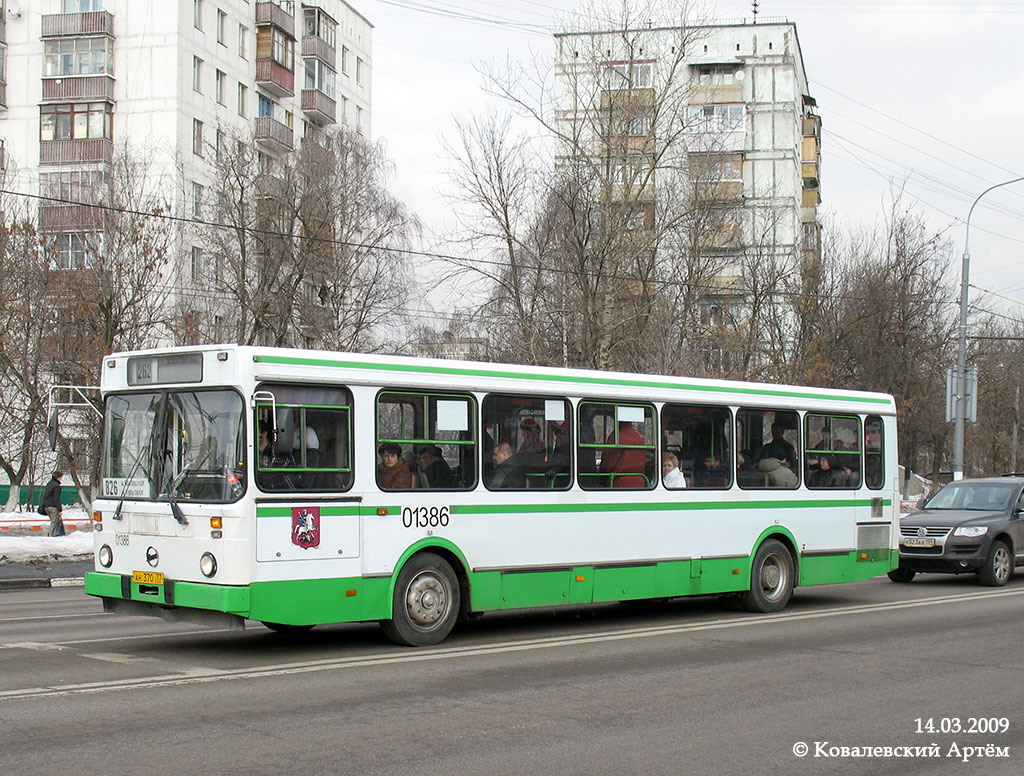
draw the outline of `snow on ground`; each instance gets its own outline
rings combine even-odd
[[[62,537],[48,537],[49,519],[31,512],[19,513],[0,513],[0,563],[20,563],[36,561],[60,561],[89,559],[92,555],[93,539],[91,522],[83,509],[77,508],[65,508],[62,518],[68,533]]]

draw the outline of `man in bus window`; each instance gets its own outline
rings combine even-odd
[[[487,484],[489,488],[497,490],[502,489],[520,489],[525,487],[525,477],[523,471],[512,462],[512,448],[508,443],[501,443],[495,447],[493,454],[494,467],[488,475]]]

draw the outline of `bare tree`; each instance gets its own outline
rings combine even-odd
[[[185,303],[211,323],[221,322],[219,335],[240,343],[367,350],[379,347],[383,324],[404,306],[411,282],[407,249],[419,224],[387,190],[388,163],[381,145],[371,145],[359,134],[342,127],[306,137],[299,152],[275,159],[261,152],[250,138],[224,131],[227,140],[217,153],[213,222],[199,229],[204,249],[198,280],[184,296]]]

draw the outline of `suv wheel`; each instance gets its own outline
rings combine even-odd
[[[914,579],[916,572],[906,568],[898,568],[888,572],[887,575],[892,582],[904,584],[909,583]]]
[[[979,578],[982,584],[988,586],[1001,586],[1006,584],[1013,572],[1014,558],[1005,540],[993,540],[989,554],[984,564],[979,570]]]

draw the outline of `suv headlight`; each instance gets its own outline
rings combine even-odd
[[[986,534],[988,530],[988,526],[962,526],[955,529],[954,536],[973,537],[978,537]]]

